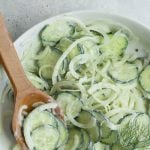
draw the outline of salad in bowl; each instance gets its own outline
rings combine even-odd
[[[19,115],[19,119],[27,146],[31,150],[143,150],[150,149],[150,53],[149,49],[135,32],[122,22],[118,20],[114,20],[109,18],[99,17],[92,19],[83,19],[79,17],[67,15],[63,15],[47,21],[39,25],[38,30],[30,31],[30,35],[36,33],[36,42],[31,40],[27,40],[31,45],[24,51],[21,57],[22,64],[28,78],[34,86],[50,95],[54,98],[56,103],[46,104],[41,103],[35,104],[35,108],[29,115],[26,111],[26,105],[22,108]],[[2,71],[2,81],[5,82],[5,86],[2,86],[1,97],[1,107],[6,103],[11,103],[9,106],[13,112],[13,92],[10,83],[6,78],[4,79],[5,74]],[[64,120],[59,119],[56,115],[53,110],[58,104],[64,115]],[[2,107],[1,112],[2,118],[7,118],[6,115],[11,116],[11,110],[10,112]],[[25,44],[23,40],[17,45],[16,43],[16,48]],[[1,123],[3,131],[5,121]],[[14,149],[19,149],[19,145],[15,145]]]

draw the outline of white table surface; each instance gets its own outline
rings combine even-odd
[[[8,28],[14,40],[18,37],[28,29],[32,27],[34,25],[45,19],[58,14],[71,11],[82,10],[96,10],[108,13],[112,13],[121,15],[129,17],[139,21],[146,25],[150,27],[150,0],[0,0],[0,10],[5,17]]]

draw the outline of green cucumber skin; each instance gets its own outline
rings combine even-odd
[[[108,137],[104,138],[101,138],[100,140],[103,144],[110,145],[114,143],[116,143],[116,142],[118,139],[118,133],[114,131],[111,131],[111,133]],[[113,136],[113,134],[114,134],[114,135]],[[115,138],[115,139],[114,140],[114,138]]]
[[[83,142],[79,149],[82,150],[86,150],[88,147],[90,143],[90,137],[87,131],[82,129],[81,130],[83,137]],[[88,139],[85,139],[86,138]],[[85,142],[85,140],[86,140],[86,141]]]
[[[67,128],[61,120],[57,119],[57,124],[58,122],[57,128],[59,131],[60,135],[59,144],[58,142],[58,147],[62,146],[63,145],[67,142],[69,137],[68,136],[68,129]],[[65,137],[66,138],[62,137],[61,137],[63,133],[64,131]],[[61,127],[61,130],[58,128]],[[60,144],[60,140],[62,140],[61,142]],[[64,138],[63,140],[61,139]]]
[[[126,84],[134,82],[138,77],[138,76],[135,78],[131,80],[127,81],[121,81],[117,79],[116,79],[108,72],[107,71],[108,76],[114,81],[121,84]]]
[[[139,73],[138,74],[138,69],[136,67],[136,74],[135,78],[131,79],[127,81],[122,81],[114,77],[113,76],[108,69],[107,73],[108,75],[113,81],[114,81],[121,84],[126,84],[131,83],[138,79]],[[129,64],[133,64],[131,63],[126,63]]]
[[[143,68],[138,77],[138,82],[140,85],[140,86],[145,92],[150,94],[150,91],[146,91],[144,87],[142,85],[140,77],[141,79],[141,75],[143,72],[150,64],[149,64]],[[150,84],[150,83],[149,82],[149,84]]]
[[[85,129],[88,133],[91,139],[92,141],[93,139],[95,143],[96,142],[99,140],[100,136],[100,125],[98,121],[96,121],[96,125],[94,127],[87,129],[89,128]],[[80,113],[84,112],[82,113],[88,113],[88,115],[91,115],[89,116],[95,118],[91,112],[84,110]],[[92,129],[94,130],[96,127],[97,131],[96,134],[98,135],[94,135],[99,137],[93,137],[92,133],[95,131],[91,131],[93,130]],[[79,115],[77,118],[77,122],[78,120],[79,122],[83,120],[82,119]],[[95,140],[95,138],[96,138],[96,139]]]
[[[68,133],[71,133],[71,130],[73,132],[74,131],[75,132],[76,130],[77,134],[76,137],[77,135],[79,139],[79,143],[76,144],[79,144],[74,146],[76,146],[76,150],[80,150],[80,148],[83,142],[83,137],[82,133],[79,128],[75,127],[69,129],[70,132]],[[70,150],[71,149],[73,145],[68,145],[72,143],[68,143],[73,141],[69,141],[71,140],[71,135],[69,135],[68,141],[67,142],[63,147],[63,149],[67,150]],[[74,141],[73,142],[74,144]],[[68,148],[69,148],[70,149],[68,149]]]

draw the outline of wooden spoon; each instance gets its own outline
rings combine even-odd
[[[19,116],[21,109],[23,106],[27,106],[27,109],[24,111],[30,112],[33,108],[33,104],[34,104],[38,102],[42,102],[47,103],[52,101],[53,99],[49,96],[34,87],[33,86],[29,81],[26,76],[22,67],[19,59],[17,55],[16,51],[10,38],[6,27],[3,20],[3,18],[0,14],[0,54],[1,62],[10,80],[14,91],[15,99],[16,99],[15,106],[12,123],[13,132],[18,144],[22,147],[22,149],[26,150],[27,148],[22,131],[21,126],[19,123]],[[56,112],[62,117],[60,113],[61,112],[59,108],[57,106]]]

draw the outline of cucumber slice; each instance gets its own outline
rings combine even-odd
[[[116,143],[112,145],[111,150],[124,150],[124,149],[121,145],[120,143]]]
[[[28,146],[32,149],[33,145],[31,142],[31,140],[29,136],[30,136],[30,132],[31,133],[36,129],[42,126],[47,126],[49,125],[57,129],[58,134],[59,132],[59,137],[60,137],[57,143],[57,147],[61,147],[60,146],[65,144],[67,142],[68,138],[68,132],[67,128],[62,121],[57,118],[51,113],[45,110],[43,106],[41,106],[39,107],[38,107],[29,114],[25,120],[24,125],[24,135]],[[42,107],[43,107],[43,111],[42,112]],[[51,134],[51,132],[47,133],[50,134]]]
[[[112,145],[110,144],[116,143],[117,139],[118,139],[118,135],[116,131],[111,131],[111,132],[110,136],[105,138],[101,138],[100,140],[102,143]]]
[[[28,78],[33,85],[34,86],[39,89],[42,90],[49,89],[49,85],[48,84],[45,80],[41,78],[37,75],[29,72],[26,73],[26,74]]]
[[[92,114],[96,119],[98,122],[99,120],[100,125],[103,121],[105,121],[104,115],[100,112],[96,111],[93,111]]]
[[[48,45],[44,50],[40,52],[39,57],[37,63],[39,67],[39,72],[40,76],[41,76],[45,79],[51,79],[53,71],[54,68],[57,61],[61,55],[61,53],[60,52],[56,50],[52,50]]]
[[[62,144],[63,145],[67,142],[68,138],[68,129],[67,128],[61,120],[57,119],[56,119],[58,124],[57,127],[58,130],[60,135],[59,134],[59,139],[58,146],[59,148]]]
[[[122,55],[125,49],[127,48],[128,44],[128,40],[125,34],[121,33],[119,34],[115,34],[111,39],[109,44],[108,45],[104,45],[101,49],[101,52],[104,53],[108,54],[109,55],[118,56]]]
[[[73,128],[69,129],[69,136],[68,141],[63,147],[63,149],[68,150],[75,150],[79,149],[83,141],[82,132],[81,133],[80,129],[76,128]]]
[[[49,108],[55,108],[55,107],[51,105],[53,104],[47,104],[40,106],[35,109],[25,118],[23,126],[23,131],[25,139],[26,142],[28,147],[32,150],[34,145],[33,144],[31,140],[31,136],[30,136],[32,131],[40,126],[48,125],[52,125],[53,127],[57,128],[57,122],[53,114],[47,111],[46,112],[46,107]]]
[[[53,126],[56,127],[57,127],[57,123],[55,117],[50,112],[46,111],[38,112],[39,111],[34,111],[30,113],[27,117],[24,122],[24,131],[26,134],[26,130],[28,127],[29,126],[31,131],[38,127],[38,126],[47,124],[48,126],[48,124]]]
[[[69,46],[74,42],[72,41],[67,38],[63,38],[58,44],[56,47],[57,48],[63,52],[65,52]],[[76,56],[80,54],[83,54],[84,52],[83,45],[81,44],[77,44],[77,47],[76,45],[70,53],[69,56],[70,60],[71,59]]]
[[[148,67],[147,65],[141,73],[139,77],[139,81],[141,86],[146,92],[150,93],[150,65],[148,65]]]
[[[93,145],[93,150],[105,150],[106,145],[102,143],[98,142]]]
[[[81,111],[81,107],[82,105],[78,98],[78,97],[75,96],[70,93],[62,93],[58,95],[56,100],[57,100],[58,103],[62,110],[65,115],[66,115],[67,111],[66,113],[67,106],[74,102],[75,106],[74,107],[71,111],[71,113],[74,117],[78,116],[79,112]]]
[[[95,122],[95,125],[93,127],[89,128],[86,129],[86,130],[88,133],[92,141],[95,142],[99,140],[100,136],[100,130],[99,126],[100,126],[98,122]],[[91,122],[95,121],[95,119],[91,113],[87,111],[81,111],[78,117],[77,116],[77,121],[80,123],[85,124],[89,124],[89,122]]]
[[[91,141],[96,142],[100,140],[100,126],[98,122],[96,122],[96,125],[94,127],[86,129],[91,139]]]
[[[126,115],[118,121],[117,124],[120,124],[122,121],[127,120],[127,121],[132,118],[132,113]]]
[[[101,112],[97,111],[93,111],[92,113],[93,115],[99,123],[101,127],[102,126],[107,126],[108,128],[115,129],[114,124]],[[102,134],[102,133],[101,132],[101,134]]]
[[[71,59],[76,56],[80,54],[84,54],[84,49],[82,44],[77,44],[77,46],[73,49],[69,55],[70,60]]]
[[[79,149],[83,150],[87,150],[88,147],[90,143],[90,138],[87,131],[82,129],[81,129],[83,140],[82,144]]]
[[[110,121],[106,119],[101,113],[101,112],[94,111],[93,114],[95,118],[99,121],[100,125],[100,141],[105,144],[111,144],[115,143],[118,137],[118,135],[116,131],[115,131],[110,128],[111,126],[111,122],[108,122]]]
[[[62,38],[56,46],[56,49],[57,47],[60,51],[65,52],[66,50],[73,42],[72,40],[66,37],[65,37],[63,38]]]
[[[57,146],[57,145],[59,138],[59,133],[56,127],[48,125],[44,125],[42,126],[41,126],[32,131],[31,136],[31,138],[34,144],[34,149],[37,150],[54,150]]]
[[[72,28],[66,20],[57,20],[55,21],[54,21],[50,24],[45,26],[41,32],[40,35],[42,42],[43,46],[48,46],[46,45],[54,46],[61,38],[70,36],[70,35],[72,32]]]
[[[138,77],[138,71],[135,65],[133,64],[128,63],[120,64],[117,63],[115,64],[109,69],[108,74],[115,82],[121,83],[123,84],[128,83],[134,80]]]
[[[93,121],[94,118],[90,112],[83,110],[82,110],[76,120],[81,123],[86,124],[87,124],[92,121]]]
[[[57,48],[63,52],[65,52],[67,49],[73,42],[71,39],[64,37],[66,38],[62,38],[58,44],[56,45],[56,49]],[[70,60],[71,59],[76,56],[80,54],[83,54],[84,52],[83,45],[81,44],[77,44],[77,47],[76,45],[70,53],[69,56]]]
[[[123,117],[127,115],[127,113],[118,113],[116,114],[110,118],[110,121],[115,124],[117,124],[119,121],[120,120],[123,118],[125,118]]]
[[[101,130],[100,128],[101,134],[101,138],[108,138],[111,134],[111,129],[108,127],[107,122],[103,122],[101,126]]]

